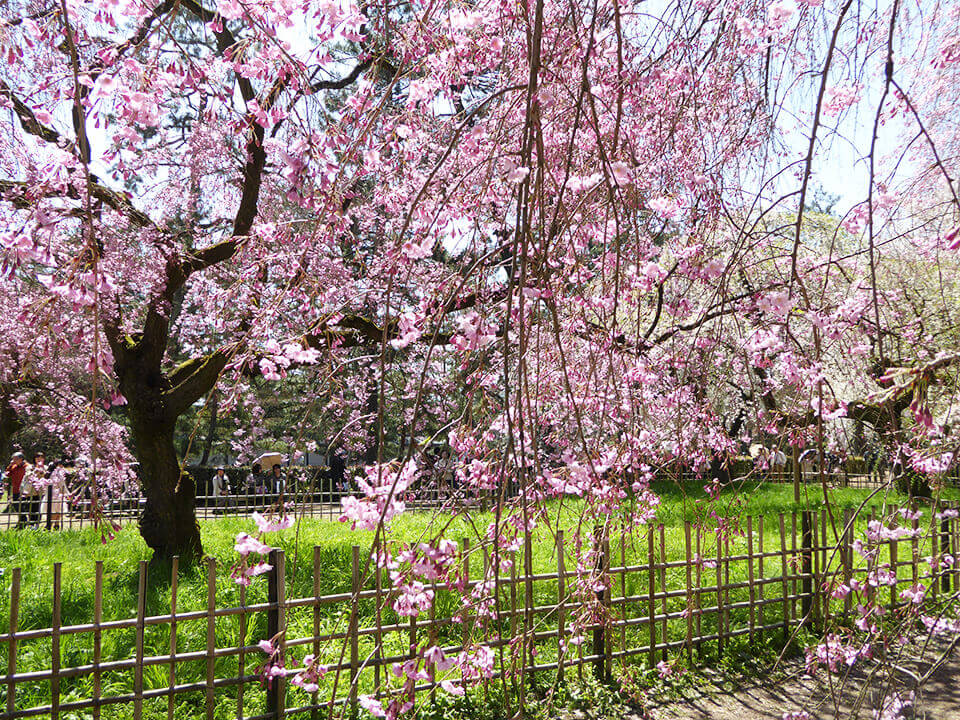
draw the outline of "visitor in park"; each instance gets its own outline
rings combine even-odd
[[[260,471],[260,467],[258,463],[254,463],[249,474],[245,477],[243,484],[243,492],[248,498],[248,504],[250,504],[252,496],[256,494],[257,476]]]
[[[51,529],[62,529],[63,521],[66,511],[66,503],[69,492],[67,484],[68,470],[65,462],[61,462],[51,467],[49,474],[50,481],[49,485],[50,489],[49,503],[46,510],[49,514],[49,525]]]
[[[225,507],[229,493],[229,479],[226,475],[224,466],[216,467],[215,473],[212,479],[212,493],[214,500],[214,513],[216,514],[218,510]]]
[[[778,447],[772,450],[770,456],[770,471],[772,476],[776,479],[783,480],[787,462],[787,457],[783,450]]]
[[[22,484],[27,471],[27,464],[23,453],[18,451],[11,456],[11,460],[5,471],[5,489],[10,499],[8,507],[11,510],[17,515],[17,527],[22,526],[23,520],[22,514],[21,497]]]
[[[21,496],[27,517],[26,522],[27,526],[39,526],[41,514],[41,501],[48,472],[44,453],[36,453],[33,466],[27,464],[27,469],[21,487]]]
[[[246,485],[250,505],[257,507],[265,505],[266,479],[263,475],[261,463],[253,463],[250,475],[248,475]]]
[[[270,491],[279,498],[283,497],[286,487],[286,479],[279,464],[277,464],[272,466],[270,481]]]

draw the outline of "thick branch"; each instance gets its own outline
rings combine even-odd
[[[311,84],[311,91],[316,92],[322,90],[336,90],[343,89],[355,82],[364,71],[371,67],[374,58],[370,57],[356,65],[353,69],[347,76],[338,79],[317,81]]]
[[[155,21],[175,8],[178,0],[165,0],[156,6],[144,19],[141,25],[132,36],[125,41],[114,45],[111,60],[113,62],[132,48],[136,48],[147,39]],[[94,80],[106,67],[106,63],[98,62],[91,67],[91,76]]]
[[[38,198],[48,198],[63,197],[75,200],[82,200],[81,194],[73,186],[69,186],[65,192],[53,192],[46,188],[21,181],[0,180],[0,197],[20,209],[34,209]],[[123,193],[112,190],[96,182],[91,182],[91,197],[112,209],[127,216],[133,223],[141,227],[148,227],[153,225],[150,218],[134,206],[129,198]],[[67,214],[74,214],[73,210]]]
[[[167,376],[171,387],[164,392],[166,411],[171,418],[175,418],[184,412],[194,403],[209,392],[216,384],[224,368],[237,351],[239,346],[233,344],[202,357],[192,359],[180,365]]]
[[[11,102],[24,130],[33,135],[51,143],[59,143],[61,136],[58,132],[42,124],[37,118],[33,110],[20,99],[2,79],[0,79],[0,98],[6,98]]]

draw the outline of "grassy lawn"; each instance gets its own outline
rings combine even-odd
[[[55,533],[33,530],[0,532],[0,564],[5,574],[0,601],[0,625],[9,626],[9,569],[22,568],[19,630],[50,627],[52,618],[51,565],[62,562],[62,625],[90,623],[94,613],[94,561],[104,561],[103,621],[136,617],[138,563],[150,556],[135,527],[127,526],[105,544],[95,529]],[[665,525],[663,554],[669,562],[685,559],[684,520],[715,514],[719,517],[765,516],[762,540],[766,553],[779,550],[777,513],[787,512],[787,534],[794,505],[792,485],[762,484],[724,492],[716,503],[708,503],[702,486],[661,483],[656,488],[662,499],[657,519]],[[313,547],[318,547],[320,594],[347,593],[352,587],[351,545],[359,545],[365,559],[373,533],[353,531],[343,523],[307,519],[298,527],[270,536],[269,541],[286,552],[288,599],[313,595]],[[228,576],[234,562],[233,541],[238,532],[254,532],[253,522],[246,518],[225,518],[201,523],[204,548],[217,562],[216,598],[218,607],[241,606],[240,590]],[[439,522],[449,524],[446,537],[468,539],[474,548],[493,517],[478,513],[469,520],[425,512],[406,512],[394,521],[393,538],[415,542]],[[342,604],[299,608],[288,612],[288,640],[312,637],[315,620],[322,634],[342,634],[348,626],[349,603]],[[612,597],[628,596],[628,601],[614,605],[614,617],[639,620],[647,615],[648,576],[643,570],[613,577]],[[204,609],[207,602],[207,580],[204,567],[183,570],[179,576],[178,612]],[[615,531],[611,537],[611,565],[646,563],[648,546],[644,528],[627,537]],[[169,613],[171,587],[169,569],[151,568],[147,586],[147,616]],[[551,524],[565,528],[567,536],[567,570],[574,569],[573,537],[582,517],[579,501],[550,504]],[[542,525],[533,535],[533,566],[536,573],[556,572],[557,559],[552,531]],[[104,661],[134,657],[135,631],[131,628],[103,631],[102,656]],[[17,654],[18,672],[50,668],[51,652],[49,639],[22,642]],[[743,587],[719,597],[706,591],[700,600],[703,608],[734,605],[728,612],[731,627],[747,626],[748,610],[734,606],[748,598]],[[62,666],[90,664],[93,650],[90,633],[62,637]],[[201,651],[206,647],[206,620],[178,623],[178,653]],[[17,708],[49,703],[49,680],[18,684]],[[145,655],[165,655],[170,647],[170,625],[149,625],[145,631]],[[217,647],[241,645],[240,618],[236,615],[216,620]],[[860,506],[870,491],[854,489],[832,489],[830,499],[836,518],[844,508]],[[102,695],[128,693],[133,684],[131,670],[104,672]],[[266,636],[266,613],[246,613],[243,644],[254,645]],[[405,618],[402,631],[383,635],[384,655],[400,655],[408,651],[411,631]],[[62,680],[63,702],[92,696],[91,676]],[[627,628],[613,630],[616,642],[643,648],[650,628],[639,622]],[[199,692],[177,696],[176,717],[202,716],[203,694]],[[203,660],[177,664],[177,683],[202,682],[206,668]],[[541,580],[532,585],[537,607],[557,603],[556,580]],[[236,718],[236,689],[218,691],[217,717]],[[168,685],[168,665],[151,665],[143,670],[146,689]],[[448,617],[460,610],[456,595],[438,591],[436,617]],[[438,630],[437,643],[458,644],[464,636],[463,624],[451,623]],[[242,702],[248,715],[263,712],[263,694],[248,687]],[[663,572],[668,589],[684,590],[686,569],[677,566]],[[258,578],[246,592],[246,605],[266,601],[266,578]],[[335,639],[321,645],[321,655],[328,664],[338,663],[343,642]],[[217,658],[217,677],[235,676],[239,670],[236,656]],[[666,639],[676,641],[685,638],[686,621],[678,618],[667,622]],[[774,603],[753,619],[757,625],[779,621],[783,607]],[[724,582],[746,581],[746,562],[734,563],[725,569]],[[145,702],[144,717],[166,717],[167,699]],[[823,500],[819,487],[809,486],[801,508],[817,509]],[[538,631],[556,631],[556,612],[545,612],[537,615]],[[376,612],[373,600],[360,605],[361,627],[372,626]],[[717,612],[709,612],[700,619],[700,632],[705,635],[717,630]],[[556,642],[544,641],[536,662],[549,662],[556,657]],[[765,560],[765,578],[780,578],[781,566],[778,557]],[[714,534],[703,535],[701,555],[716,558]],[[257,649],[246,654],[245,672],[250,673],[265,657]],[[679,613],[687,606],[683,594],[665,601],[666,611]],[[129,707],[105,706],[102,718],[129,717]],[[746,553],[746,538],[736,536],[723,554]],[[374,635],[361,637],[360,659],[374,651]],[[763,586],[764,598],[781,596],[780,579]],[[716,568],[700,568],[704,588],[716,583]],[[471,556],[471,577],[482,576],[483,556]],[[374,675],[370,671],[361,674],[361,693],[373,689]],[[903,499],[877,494],[870,502],[874,508]],[[384,626],[399,622],[389,608],[380,615]],[[313,649],[309,643],[291,651],[296,659]],[[699,660],[708,661],[716,649],[708,642]],[[509,591],[501,593],[501,609],[510,609]],[[759,524],[754,525],[754,553],[760,548]],[[304,693],[291,689],[299,705],[310,701]],[[909,557],[909,542],[901,544],[901,559]],[[663,641],[663,628],[657,623],[658,644]],[[6,664],[6,646],[0,649],[0,662]],[[340,678],[338,696],[348,684]],[[709,527],[717,522],[714,516],[704,523]],[[4,704],[5,687],[0,690],[0,704]],[[515,592],[522,602],[524,587]],[[658,613],[665,603],[657,599]]]

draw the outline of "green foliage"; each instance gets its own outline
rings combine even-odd
[[[0,532],[0,557],[6,581],[0,596],[0,626],[8,625],[10,568],[22,568],[19,629],[28,630],[50,627],[52,620],[51,565],[62,562],[62,625],[88,624],[94,615],[94,561],[103,560],[103,621],[135,618],[139,568],[151,554],[132,524],[105,543],[95,528],[57,533],[31,530]],[[374,534],[352,531],[344,523],[306,519],[300,526],[266,538],[271,544],[284,550],[287,558],[286,597],[301,598],[313,595],[314,547],[318,547],[318,570],[320,594],[348,593],[352,585],[352,545],[360,545],[362,572]],[[696,677],[696,668],[708,666],[722,672],[765,665],[782,650],[782,632],[730,639],[720,654],[714,641],[697,647],[691,668],[682,652],[671,654],[676,669],[688,672],[662,681],[644,652],[613,666],[624,697],[638,703],[680,692]],[[700,483],[662,484],[656,488],[663,499],[657,518],[665,524],[666,583],[673,588],[684,588],[685,570],[677,561],[685,557],[684,519],[702,518],[708,529],[717,520],[706,511],[705,494]],[[709,508],[721,516],[766,515],[763,533],[766,552],[779,550],[777,514],[795,510],[790,485],[765,484],[732,488]],[[591,717],[621,717],[623,698],[604,688],[568,680],[555,687],[556,672],[528,677],[530,697],[538,698],[536,707],[591,707]],[[236,560],[232,545],[238,532],[254,532],[254,523],[246,517],[228,517],[201,523],[204,548],[220,567],[215,588],[217,607],[241,606],[241,589],[230,579],[228,569]],[[474,548],[494,516],[480,512],[468,519],[408,511],[395,519],[393,536],[405,542],[415,542],[436,531],[436,522],[448,523],[445,536],[470,539]],[[437,703],[424,708],[425,717],[500,719],[506,704],[497,683],[488,683],[458,700],[437,692]],[[238,615],[218,618],[215,627],[217,647],[252,645],[266,636],[266,613],[247,612],[245,634],[241,637]],[[177,613],[204,610],[208,595],[205,565],[181,569],[178,579]],[[147,580],[146,615],[169,614],[172,569],[151,564]],[[644,529],[622,538],[615,527],[611,528],[611,564],[646,564],[647,546]],[[556,572],[557,560],[552,529],[542,522],[533,537],[534,573]],[[125,660],[135,655],[135,630],[131,627],[103,631],[103,660]],[[548,505],[552,525],[567,530],[568,554],[582,515],[580,501],[566,499]],[[22,641],[17,658],[19,672],[50,668],[50,639]],[[202,619],[177,623],[177,653],[202,652],[206,646],[207,623]],[[61,636],[63,667],[91,663],[90,633]],[[348,623],[349,603],[321,605],[318,615],[321,633],[342,633]],[[641,570],[614,578],[614,595],[646,596],[649,576]],[[313,636],[313,608],[305,606],[288,612],[288,639]],[[686,636],[683,594],[668,600],[667,638],[673,642]],[[169,653],[170,625],[148,624],[144,636],[146,656]],[[749,620],[744,588],[732,590],[725,600],[731,627],[746,627]],[[42,704],[49,701],[49,682],[18,684],[18,706]],[[103,694],[122,694],[130,691],[132,672],[128,669],[103,672]],[[830,491],[832,513],[864,502],[869,490],[839,489]],[[176,717],[200,717],[203,712],[203,694],[199,692],[176,697]],[[646,646],[649,627],[636,624],[616,633],[616,642],[639,649]],[[65,678],[61,686],[64,697],[87,698],[93,693],[91,677]],[[556,603],[556,582],[539,579],[532,583],[535,606],[543,608]],[[459,609],[459,597],[441,588],[436,599],[437,617],[449,617]],[[203,661],[178,664],[177,683],[204,681]],[[168,665],[147,666],[144,670],[145,688],[165,687],[168,682]],[[384,637],[384,653],[399,656],[408,651],[406,632],[393,632]],[[236,716],[236,694],[219,692],[216,718]],[[438,643],[459,644],[463,627],[450,623],[438,629]],[[249,685],[243,702],[250,714],[262,713],[263,693]],[[266,601],[266,581],[261,577],[245,592],[246,605]],[[237,657],[218,657],[215,670],[220,677],[237,675]],[[743,563],[732,563],[726,583],[745,584],[746,570]],[[370,627],[376,612],[371,599],[360,603],[360,623]],[[538,664],[556,661],[555,642],[538,646]],[[699,630],[704,636],[717,631],[716,612],[703,615]],[[257,649],[246,653],[245,673],[253,672],[265,657]],[[145,717],[166,714],[166,699],[145,703]],[[817,486],[808,486],[803,507],[818,507],[822,499]],[[724,554],[744,554],[746,538],[734,536]],[[323,662],[337,663],[339,641],[322,648]],[[628,619],[645,617],[646,603],[625,605]],[[555,614],[537,615],[538,629],[555,628]],[[104,720],[124,717],[123,706],[104,708]],[[364,636],[359,646],[362,658],[373,650],[373,636]],[[902,498],[877,494],[869,501],[876,507]],[[717,593],[705,589],[702,598],[704,609],[717,603]],[[471,562],[471,575],[478,579],[484,566],[478,554]],[[361,674],[361,693],[372,691],[372,673]],[[385,626],[402,620],[388,607],[381,618]],[[713,532],[706,530],[703,555],[711,558]],[[778,622],[780,608],[767,608],[765,623]],[[291,665],[312,649],[303,645],[292,652]],[[779,575],[779,561],[768,560],[768,578]],[[293,688],[291,702],[309,702],[309,696]],[[703,586],[715,582],[715,570],[704,569]],[[779,582],[766,586],[767,599],[779,595]],[[0,663],[5,663],[6,647],[1,647]],[[587,535],[593,528],[578,528]]]

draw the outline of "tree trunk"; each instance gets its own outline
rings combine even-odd
[[[14,409],[10,404],[7,396],[3,394],[0,398],[0,462],[4,467],[9,460],[13,450],[13,435],[20,429],[21,425]]]
[[[191,475],[182,469],[175,449],[173,424],[144,423],[131,418],[131,434],[140,468],[140,478],[146,505],[139,521],[140,532],[146,543],[154,552],[153,561],[167,560],[176,555],[180,556],[181,563],[188,564],[203,556],[199,527],[195,515],[195,482]]]
[[[379,427],[378,417],[379,407],[379,386],[374,383],[372,390],[369,393],[367,398],[366,409],[369,414],[371,419],[369,424],[371,441],[363,453],[363,462],[368,465],[377,463],[379,452],[379,435],[378,431]]]
[[[182,564],[190,564],[203,556],[199,527],[195,515],[195,483],[191,475],[182,469],[175,447],[175,432],[177,412],[171,407],[166,389],[169,385],[161,375],[141,371],[123,373],[123,392],[128,401],[131,439],[134,453],[139,463],[140,482],[146,504],[139,521],[140,532],[146,543],[154,552],[152,561],[168,560],[177,554]]]
[[[200,462],[200,466],[207,466],[216,435],[218,422],[218,395],[215,388],[211,393],[208,405],[208,410],[210,414],[206,437]]]
[[[905,401],[901,400],[899,405],[891,406],[889,418],[880,432],[882,442],[887,449],[886,455],[891,458],[890,465],[888,469],[888,480],[891,480],[898,491],[911,497],[918,497],[929,498],[932,494],[931,488],[925,476],[916,472],[904,462],[905,459],[898,449],[902,433],[901,414],[906,409]]]
[[[914,471],[898,460],[891,464],[889,472],[892,479],[898,492],[913,497],[927,498],[928,499],[932,497],[932,489],[927,478],[923,475]]]

